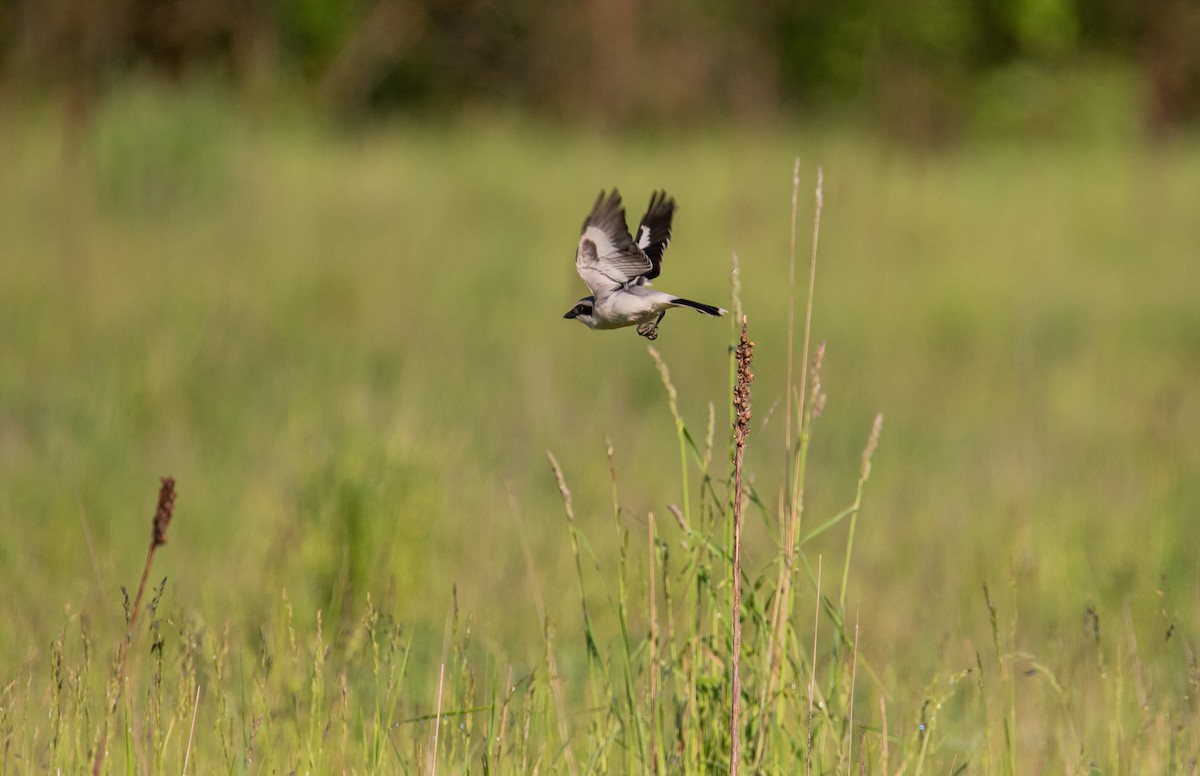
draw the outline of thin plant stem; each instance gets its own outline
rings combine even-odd
[[[606,448],[610,472],[614,525],[618,542],[618,596],[617,601],[618,621],[622,639],[625,699],[636,740],[636,752],[627,748],[627,759],[629,772],[636,770],[633,760],[634,753],[640,755],[644,769],[648,760],[648,756],[641,717],[637,708],[637,695],[633,673],[633,647],[629,632],[627,577],[627,537],[620,520],[620,509],[613,447],[610,439],[606,439]]]
[[[659,672],[657,648],[658,643],[656,602],[655,598],[656,554],[655,521],[653,511],[647,514],[648,556],[648,649],[650,674],[649,678],[650,732],[650,754],[649,759],[653,766],[653,773],[664,773],[665,769],[660,761],[659,738]]]
[[[750,387],[753,377],[751,367],[754,345],[747,337],[747,319],[743,315],[741,338],[736,354],[738,370],[733,402],[736,412],[734,431],[735,452],[734,459],[733,539],[732,556],[732,600],[731,622],[733,633],[731,664],[730,764],[729,769],[730,776],[737,776],[740,764],[740,657],[742,637],[741,618],[741,547],[743,518],[742,509],[743,499],[742,486],[744,453],[751,420]]]
[[[856,613],[855,632],[851,663],[851,667],[848,720],[847,767],[846,773],[850,774],[853,768],[854,709],[854,697],[858,651],[859,633],[859,620],[858,613]]]
[[[93,763],[92,772],[93,776],[99,776],[106,752],[108,725],[118,708],[125,679],[128,654],[131,647],[136,622],[153,559],[157,548],[166,543],[167,529],[172,519],[175,499],[175,480],[170,476],[162,478],[156,511],[152,523],[152,536],[139,585],[127,624],[126,634],[118,649],[117,659],[116,684],[112,706],[104,722]]]
[[[812,760],[812,753],[814,742],[813,724],[816,687],[815,677],[816,671],[816,659],[820,618],[821,602],[822,556],[818,556],[816,602],[814,608],[814,623],[813,648],[810,657],[810,674],[808,690],[808,705],[807,744],[805,756],[805,775],[811,774]]]
[[[889,768],[889,745],[887,719],[887,715],[886,698],[881,695],[880,700],[881,726],[881,748],[880,752],[881,764],[880,772],[887,775]]]
[[[431,763],[430,770],[431,776],[436,776],[438,744],[441,717],[445,662],[443,660],[440,664],[436,711],[434,722],[434,726],[430,757]]]
[[[182,776],[186,776],[195,732],[195,728],[201,692],[201,686],[197,684],[192,714],[188,740],[185,750],[184,761],[182,771]]]
[[[692,525],[692,518],[690,508],[690,492],[687,461],[688,457],[688,450],[686,426],[678,408],[678,393],[671,380],[668,367],[657,350],[652,346],[648,346],[648,350],[659,371],[661,380],[667,392],[669,409],[675,425],[679,444],[682,490],[682,505],[684,520],[688,525]]]
[[[815,280],[821,216],[823,205],[823,169],[818,165],[817,174],[817,183],[815,191],[815,201],[814,224],[804,331],[804,337],[801,363],[808,364],[815,290]],[[793,481],[793,492],[792,505],[799,505],[802,492],[802,480],[800,476],[799,460],[794,462]],[[806,383],[801,381],[800,395],[796,410],[802,425],[806,403]]]
[[[851,508],[846,551],[841,582],[841,588],[839,596],[839,614],[844,613],[845,601],[851,556],[854,542],[857,519],[861,507],[863,494],[865,485],[870,475],[872,458],[877,448],[882,427],[883,417],[882,413],[877,413],[873,422],[872,428],[861,458],[860,475],[857,485],[855,499]]]
[[[767,675],[760,695],[758,735],[755,748],[755,766],[759,764],[764,753],[767,732],[768,706],[780,681],[785,633],[790,617],[791,589],[796,543],[803,506],[802,484],[807,452],[806,430],[802,415],[805,409],[807,381],[801,380],[800,392],[794,407],[785,412],[785,465],[791,472],[791,482],[785,484],[783,534],[781,538],[782,558],[777,577],[771,616],[770,639],[767,650]],[[799,156],[794,161],[789,262],[789,296],[785,392],[790,401],[795,395],[793,361],[796,239],[799,190]],[[823,170],[818,166],[812,250],[810,264],[803,343],[802,364],[808,364],[820,218],[823,202]],[[799,416],[800,450],[793,440],[792,421],[794,411]]]
[[[794,350],[794,326],[797,223],[800,159],[796,157],[794,161],[792,183],[790,243],[789,254],[789,285],[785,385],[788,392],[793,384]],[[785,460],[789,465],[793,454],[792,443],[792,412],[785,412]]]
[[[588,610],[583,577],[578,530],[575,523],[571,494],[558,461],[551,451],[546,452],[557,482],[567,518],[579,589],[588,661],[590,682],[595,689],[601,685],[596,673],[604,669],[595,640],[590,616]],[[558,729],[569,772],[573,776],[578,772],[569,741],[569,737],[561,693],[556,683],[557,667],[549,637],[550,627],[548,617],[542,621],[546,637],[546,656],[549,684],[558,715]]]
[[[773,689],[784,641],[783,630],[785,619],[783,602],[788,598],[789,575],[792,564],[790,556],[793,543],[789,541],[794,505],[788,500],[783,505],[784,518],[781,527],[780,543],[783,549],[783,562],[779,568],[775,594],[772,606],[770,639],[767,652],[767,681],[763,683],[759,706],[759,727],[755,750],[755,767],[759,764],[765,748],[764,743],[768,727],[765,723],[768,700],[773,694]],[[794,356],[794,326],[796,243],[800,158],[796,157],[793,164],[789,256],[789,285],[786,354],[785,393],[790,396],[793,384]],[[792,414],[790,410],[785,412],[785,471],[791,471],[791,458],[795,454],[792,441]],[[790,499],[791,489],[786,484],[783,491]]]

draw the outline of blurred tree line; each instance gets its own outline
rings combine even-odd
[[[938,139],[978,124],[1007,123],[1030,130],[1054,121],[1071,89],[1070,73],[1110,72],[1135,98],[1129,109],[1152,135],[1166,134],[1200,116],[1200,0],[755,0],[739,3],[717,0],[242,0],[0,0],[0,96],[31,91],[61,93],[82,113],[99,92],[128,73],[150,71],[175,79],[214,74],[254,100],[283,85],[300,88],[326,111],[352,118],[381,112],[452,109],[463,105],[500,103],[567,118],[623,125],[645,121],[686,122],[715,114],[749,119],[830,111],[866,114],[886,131],[920,142]]]

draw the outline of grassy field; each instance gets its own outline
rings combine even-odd
[[[86,771],[107,728],[106,772],[430,772],[724,771],[728,765],[729,433],[734,322],[673,311],[656,342],[689,436],[681,443],[658,365],[633,331],[594,333],[560,317],[584,291],[572,265],[579,224],[600,187],[620,186],[632,211],[663,186],[681,203],[660,287],[729,308],[733,251],[754,351],[753,420],[746,462],[743,758],[767,772],[825,772],[1196,773],[1199,730],[1200,548],[1200,146],[1193,142],[1151,150],[1117,140],[969,145],[917,157],[852,133],[735,127],[615,138],[492,115],[347,132],[231,107],[221,95],[136,88],[115,93],[77,134],[64,133],[54,109],[8,110],[0,121],[0,469],[0,772]],[[795,386],[803,385],[800,344],[817,164],[826,173],[812,340],[825,343],[819,418],[790,406],[787,364],[792,163],[800,157]],[[137,589],[160,480],[177,479],[176,517],[154,567],[120,693],[113,662],[125,630],[121,588]],[[772,624],[791,481],[789,447],[804,419],[803,510],[786,625]],[[862,453],[878,411],[884,427],[855,519]],[[569,524],[547,450],[560,462],[574,518]]]

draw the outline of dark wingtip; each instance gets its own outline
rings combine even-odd
[[[627,231],[624,206],[618,189],[614,187],[609,194],[602,188],[589,214],[585,219],[581,228],[581,233],[586,230],[589,225],[595,225],[603,228],[607,222],[614,230],[618,224]]]

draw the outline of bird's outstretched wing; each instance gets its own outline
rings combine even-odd
[[[664,190],[652,194],[646,212],[642,218],[636,234],[636,246],[644,252],[651,262],[652,268],[643,275],[647,280],[652,280],[660,274],[663,253],[669,244],[671,236],[671,222],[676,203],[674,198],[669,198]]]
[[[655,264],[632,239],[626,224],[624,210],[619,192],[615,189],[608,196],[602,190],[583,225],[577,251],[576,268],[581,278],[596,297],[604,296],[651,272],[657,273]]]

